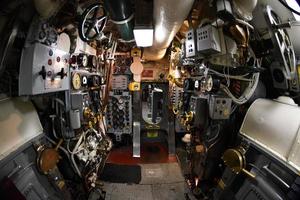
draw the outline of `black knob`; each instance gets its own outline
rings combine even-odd
[[[190,78],[188,78],[184,80],[184,91],[189,91],[194,89],[194,80]]]
[[[39,72],[39,76],[40,74],[44,80],[46,77],[46,71],[45,66],[42,66],[42,70]]]
[[[65,73],[64,68],[61,68],[61,71],[56,74],[59,75],[61,78],[62,79],[65,77],[63,76],[67,76],[67,73]]]

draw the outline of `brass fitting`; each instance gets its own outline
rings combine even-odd
[[[175,84],[177,87],[183,88],[183,84],[184,84],[183,80],[179,78],[174,78],[170,73],[167,78],[170,82]]]
[[[189,123],[193,120],[194,114],[193,112],[189,111],[190,112],[186,113],[185,118],[185,122],[188,123]]]

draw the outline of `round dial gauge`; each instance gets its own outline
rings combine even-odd
[[[121,98],[119,98],[118,101],[119,104],[123,104],[124,102],[125,101]]]
[[[88,59],[87,55],[83,55],[82,60],[82,66],[85,67],[88,65]]]
[[[93,68],[97,68],[97,57],[93,55],[90,55],[89,58],[89,66]]]
[[[121,110],[123,110],[124,109],[124,105],[118,105],[118,109]]]
[[[208,92],[212,90],[213,88],[213,80],[211,76],[208,76],[206,82],[206,89]]]
[[[77,57],[77,63],[79,66],[86,67],[88,64],[88,59],[87,55],[83,54],[79,54]]]
[[[74,73],[72,77],[72,84],[73,88],[77,90],[80,89],[81,85],[81,78],[79,74],[78,73]]]
[[[85,76],[83,76],[82,79],[82,85],[85,85],[83,86],[87,85],[88,81],[87,77]]]

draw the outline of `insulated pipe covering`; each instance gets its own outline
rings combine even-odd
[[[130,0],[104,0],[104,6],[107,11],[108,11],[111,18],[111,21],[116,25],[118,29],[122,39],[126,41],[131,41],[133,38],[133,22],[134,24],[132,6]]]
[[[154,34],[153,43],[152,47],[144,48],[143,59],[150,60],[159,60],[163,58],[165,54],[167,49],[182,25],[184,21],[187,17],[189,13],[193,6],[194,0],[154,0],[153,12],[154,30]]]

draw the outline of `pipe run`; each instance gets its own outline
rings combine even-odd
[[[193,6],[194,0],[154,0],[153,10],[154,32],[153,44],[150,48],[144,48],[143,59],[148,60],[159,60],[163,58],[165,54],[167,49],[171,43],[177,33],[190,12]]]
[[[114,23],[117,27],[122,39],[125,41],[129,41],[133,40],[133,36],[134,16],[131,3],[130,0],[104,0],[104,6],[106,10],[108,10],[111,19],[110,21]]]

